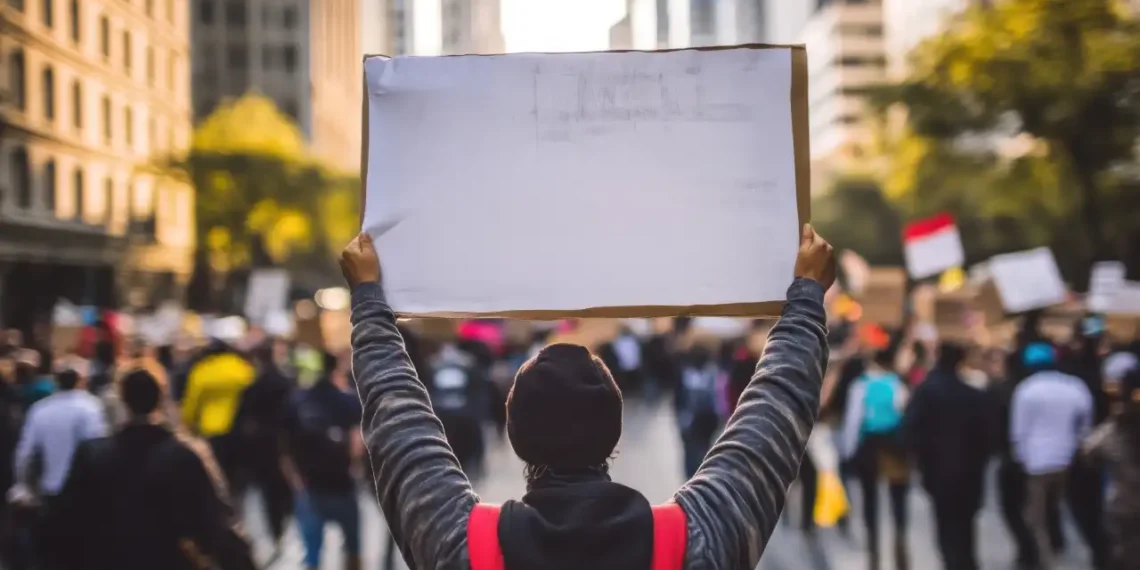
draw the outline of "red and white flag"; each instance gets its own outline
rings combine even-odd
[[[904,229],[904,250],[907,269],[910,276],[915,279],[921,279],[937,275],[950,268],[963,266],[965,260],[964,251],[959,232],[953,217],[945,213],[910,223]]]

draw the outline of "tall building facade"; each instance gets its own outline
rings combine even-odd
[[[197,121],[205,118],[222,102],[255,90],[273,99],[279,108],[297,123],[315,155],[330,165],[346,171],[359,169],[362,34],[360,20],[363,4],[358,0],[327,1],[321,0],[190,0],[191,14],[194,116]]]
[[[187,183],[168,177],[151,165],[161,157],[178,154],[188,147],[191,131],[188,10],[181,0],[6,0],[0,4],[0,220],[0,322],[28,329],[61,296],[77,303],[115,305],[128,299],[146,303],[146,296],[177,297],[191,274],[194,242],[194,194]]]
[[[392,55],[494,54],[505,52],[505,41],[501,26],[501,0],[372,0],[382,4],[375,17],[382,23],[377,28],[377,36],[367,39],[371,52]]]
[[[627,16],[629,20],[631,43],[635,49],[671,49],[766,42],[767,30],[765,22],[767,15],[766,5],[774,0],[630,0],[627,4]]]
[[[817,163],[840,167],[865,155],[867,142],[873,133],[867,123],[864,89],[884,83],[887,79],[883,29],[882,5],[879,0],[821,0],[808,20],[801,33],[801,41],[809,48],[808,67],[809,114],[812,160]]]

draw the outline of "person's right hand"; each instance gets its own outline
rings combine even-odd
[[[361,233],[343,250],[340,260],[340,265],[343,275],[351,288],[364,283],[380,282],[381,278],[381,269],[379,260],[370,235],[366,233]]]
[[[820,284],[826,292],[833,285],[836,279],[836,263],[832,246],[816,233],[810,224],[805,224],[802,229],[800,245],[795,265],[794,277],[811,279]]]

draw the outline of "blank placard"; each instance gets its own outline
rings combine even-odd
[[[364,229],[374,237],[383,264],[386,294],[394,309],[405,316],[640,317],[675,315],[756,316],[777,314],[791,282],[801,222],[807,222],[806,58],[801,47],[743,47],[703,50],[435,57],[365,58],[366,124]]]
[[[1002,304],[1007,312],[1016,313],[1045,308],[1063,303],[1067,296],[1067,290],[1051,250],[1045,246],[1031,250],[995,256],[990,262],[990,271],[1000,296]]]

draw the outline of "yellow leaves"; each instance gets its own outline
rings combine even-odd
[[[206,242],[208,248],[213,251],[226,251],[231,246],[232,240],[230,232],[227,228],[216,226],[208,230]]]
[[[251,93],[219,106],[195,131],[193,138],[193,151],[229,154],[244,154],[279,156],[289,158],[299,158],[305,155],[305,143],[300,130],[283,114],[276,107],[273,101],[261,95]]]
[[[312,224],[309,215],[296,208],[287,208],[280,206],[274,199],[264,199],[253,206],[246,219],[246,225],[251,234],[261,236],[267,252],[274,261],[280,262],[286,260],[293,251],[309,249],[312,238]]]

